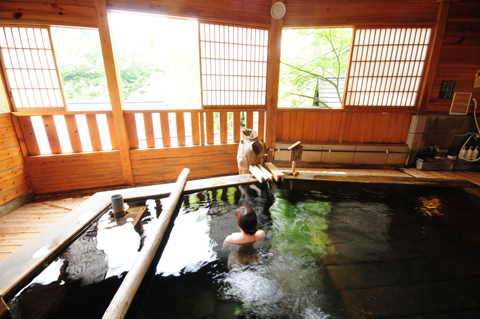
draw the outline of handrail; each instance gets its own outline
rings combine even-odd
[[[218,112],[247,112],[266,111],[265,107],[261,108],[245,108],[247,109],[238,108],[206,109],[171,109],[139,110],[123,110],[124,114],[139,113],[172,113],[181,112],[185,113],[192,112],[213,112],[211,113]]]
[[[116,293],[109,306],[104,314],[103,319],[120,319],[124,318],[143,279],[158,249],[180,197],[183,191],[190,171],[188,168],[184,168],[172,190],[166,208],[155,222],[151,233],[148,237],[135,262],[123,281]]]
[[[416,111],[413,109],[386,108],[379,109],[371,108],[356,108],[334,109],[311,108],[305,107],[300,108],[278,108],[277,111],[280,112],[323,112],[328,113],[326,112],[337,113],[403,113],[414,114]]]
[[[56,115],[73,115],[78,114],[82,115],[93,114],[110,114],[113,112],[110,110],[101,110],[99,111],[52,111],[30,112],[12,112],[12,114],[18,117],[35,116]]]

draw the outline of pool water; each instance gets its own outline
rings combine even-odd
[[[282,188],[257,184],[221,188],[186,195],[126,318],[422,318],[480,318],[480,285],[479,205],[460,189],[418,186],[345,183],[294,182],[286,181]],[[136,256],[163,200],[147,200],[150,214],[144,217],[142,230],[135,229],[129,224],[114,228],[107,214],[103,216],[53,261],[9,302],[12,318],[101,318],[110,301]],[[233,210],[242,205],[251,206],[257,213],[260,228],[266,231],[265,239],[255,247],[234,245],[224,246],[224,237],[238,230]]]

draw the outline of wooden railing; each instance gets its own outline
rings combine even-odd
[[[174,146],[195,146],[234,143],[238,143],[240,139],[240,131],[242,127],[251,128],[258,132],[260,140],[265,138],[265,108],[244,110],[238,109],[221,109],[207,110],[203,109],[183,110],[125,110],[124,114],[127,132],[131,149],[154,148],[166,148]],[[45,154],[78,153],[88,151],[118,150],[116,132],[111,111],[61,111],[59,112],[17,112],[13,114],[18,118],[28,152],[30,156]]]
[[[45,154],[59,154],[72,152],[77,153],[85,151],[91,151],[114,150],[118,149],[116,138],[116,132],[111,111],[60,111],[58,112],[17,112],[13,113],[18,119],[23,135],[29,156]]]
[[[232,109],[198,110],[194,110],[160,110],[124,111],[130,143],[130,149],[147,148],[154,148],[176,146],[211,145],[213,144],[238,143],[240,139],[240,131],[241,127],[252,128],[258,132],[260,140],[264,138],[265,124],[265,109],[250,109],[246,110]],[[142,146],[141,141],[145,141]]]

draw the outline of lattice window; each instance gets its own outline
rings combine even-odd
[[[202,82],[202,106],[211,107],[229,105],[238,105],[249,106],[266,105],[266,85],[268,50],[268,33],[266,29],[205,23],[199,23],[199,33]]]
[[[50,34],[48,27],[0,27],[0,42],[2,61],[2,65],[6,74],[8,89],[16,110],[37,109],[45,109],[52,110],[65,109],[65,103],[52,47]]]
[[[426,28],[393,28],[391,29],[357,29],[355,33],[345,99],[345,106],[372,106],[411,107],[415,105],[423,71],[432,29]]]

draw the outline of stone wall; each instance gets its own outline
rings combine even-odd
[[[443,115],[412,115],[412,119],[407,140],[407,144],[410,149],[409,164],[413,163],[418,154],[427,154],[431,153],[430,146],[435,146],[448,149],[450,155],[458,155],[459,150],[468,138],[465,134],[469,132],[479,133],[473,124],[473,116],[469,115],[465,116]],[[476,141],[472,138],[468,145],[480,146],[480,140]]]

